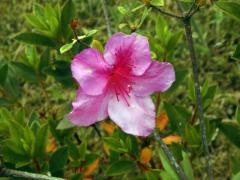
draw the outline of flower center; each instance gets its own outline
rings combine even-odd
[[[118,65],[115,65],[110,73],[109,84],[110,88],[114,94],[115,94],[118,101],[121,99],[123,99],[129,106],[128,99],[129,97],[130,99],[130,93],[132,89],[132,84],[133,82],[131,81],[132,69],[129,65],[125,64],[126,65],[120,64],[116,64]]]

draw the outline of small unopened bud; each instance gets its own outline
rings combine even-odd
[[[80,24],[80,21],[76,18],[74,19],[72,19],[70,23],[70,26],[72,30],[76,30]]]

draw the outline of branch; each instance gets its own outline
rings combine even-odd
[[[110,37],[112,35],[111,30],[109,18],[107,9],[106,2],[105,0],[101,0],[102,5],[105,19],[105,21],[107,28],[108,36]]]
[[[213,172],[211,164],[210,153],[209,153],[207,137],[206,132],[206,128],[205,124],[203,108],[202,99],[199,82],[199,77],[197,60],[195,51],[194,46],[192,35],[191,22],[190,22],[192,17],[199,9],[199,8],[196,4],[196,0],[193,0],[192,4],[190,8],[184,16],[179,16],[162,10],[154,6],[150,5],[153,8],[157,10],[161,13],[168,16],[173,17],[182,21],[184,25],[186,38],[189,48],[190,55],[192,64],[194,80],[195,89],[197,106],[199,115],[200,125],[202,140],[204,151],[206,163],[206,167],[208,174],[209,180],[213,180]],[[177,171],[176,167],[175,168]]]
[[[167,16],[173,17],[174,18],[181,19],[184,17],[179,15],[173,14],[171,13],[163,10],[155,6],[150,4],[149,7],[151,7],[157,11]]]
[[[18,178],[29,179],[46,180],[65,180],[62,178],[52,177],[45,175],[40,174],[32,173],[21,171],[9,169],[1,167],[0,168],[0,177],[7,177]]]
[[[167,146],[162,140],[160,136],[159,137],[158,133],[155,132],[154,134],[155,138],[159,143],[161,147],[168,159],[170,163],[175,170],[180,179],[181,180],[187,180],[187,178],[182,169],[177,162],[171,152]]]
[[[183,21],[185,29],[185,34],[186,38],[189,48],[190,55],[192,64],[194,81],[195,91],[196,95],[196,99],[199,117],[200,123],[200,128],[202,137],[202,141],[204,149],[205,158],[207,171],[208,172],[208,176],[210,180],[213,180],[213,175],[212,168],[210,160],[210,153],[209,153],[207,137],[206,132],[206,128],[205,124],[203,108],[202,99],[199,82],[199,78],[198,65],[192,36],[192,32],[190,18],[185,18]]]

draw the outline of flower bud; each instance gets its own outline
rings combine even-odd
[[[70,26],[72,30],[76,30],[80,24],[80,23],[79,19],[75,18],[76,19],[72,19],[70,23]]]

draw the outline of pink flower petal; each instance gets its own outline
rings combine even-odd
[[[101,120],[105,119],[108,115],[107,110],[108,99],[110,99],[105,94],[97,96],[92,96],[86,95],[80,88],[77,93],[77,95],[76,99],[72,104],[73,108],[72,112],[69,113],[68,117],[71,122],[79,126],[88,126],[100,120]]]
[[[134,33],[130,35],[126,35],[122,33],[116,33],[109,39],[105,47],[104,56],[105,60],[110,64],[127,64],[132,66],[133,73],[136,75],[140,75],[144,73],[151,63],[151,58],[148,40],[147,39],[146,37]]]
[[[86,49],[75,56],[72,62],[71,67],[72,72],[74,77],[80,85],[82,89],[86,94],[91,95],[98,95],[102,94],[105,90],[105,89],[107,82],[107,76],[105,71],[108,67],[108,66],[105,62],[102,56],[98,50],[91,48],[87,49]]]
[[[144,96],[152,94],[154,92],[158,91],[163,92],[170,88],[170,87],[175,80],[175,73],[173,67],[170,63],[162,62],[162,63],[155,61],[151,63],[151,65],[145,72],[142,76],[139,76],[135,78],[135,82],[133,85],[133,93],[138,96]]]
[[[152,101],[150,96],[144,97],[137,97],[131,96],[128,100],[128,104],[122,99],[121,98],[118,102],[117,98],[113,97],[110,101],[108,107],[108,112],[111,119],[126,133],[138,136],[147,136],[154,130],[155,124],[155,114],[154,105]]]

